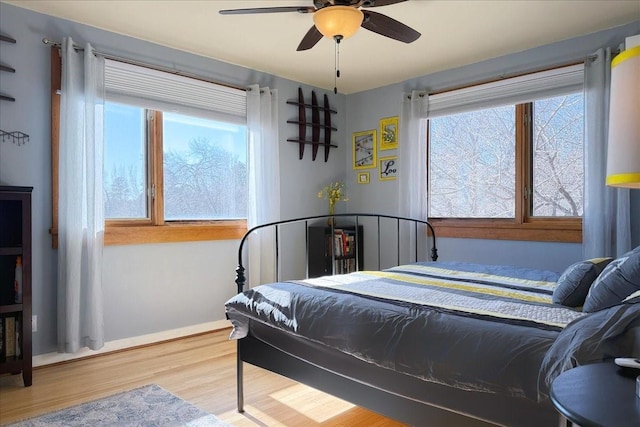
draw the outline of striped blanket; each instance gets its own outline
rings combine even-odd
[[[383,271],[373,271],[359,272],[348,275],[328,276],[296,282],[301,285],[332,289],[382,299],[400,301],[487,317],[493,317],[541,327],[548,327],[558,330],[565,327],[568,323],[582,316],[582,313],[566,307],[553,304],[551,298],[555,284],[554,275],[545,272],[534,279],[519,277],[523,269],[504,268],[500,271],[495,271],[498,267],[470,264],[465,265],[469,271],[456,269],[457,264],[448,264],[418,263],[396,267]],[[527,270],[530,277],[533,270]]]

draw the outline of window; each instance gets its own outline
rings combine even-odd
[[[513,218],[515,214],[515,106],[507,106],[435,118],[430,120],[429,147],[429,218]]]
[[[167,221],[184,220],[216,220],[245,219],[247,215],[247,135],[246,126],[219,122],[166,112],[163,116],[163,167],[164,189],[164,216]]]
[[[147,174],[146,125],[145,109],[137,107],[106,102],[105,106],[104,157],[104,167],[103,171],[104,189],[105,219],[144,219],[149,217],[147,199],[146,195],[149,182]]]
[[[247,181],[246,162],[246,126],[220,122],[172,113],[165,113],[128,105],[106,102],[105,107],[105,151],[104,184],[105,218],[109,220],[141,220],[150,219],[153,224],[168,221],[234,220],[246,218],[246,185]],[[162,174],[154,174],[148,178],[146,171],[154,169],[155,165],[149,163],[147,152],[147,139],[151,148],[150,152],[162,145]],[[155,198],[160,198],[157,188],[162,188],[163,209],[158,218],[154,217],[153,203]],[[161,123],[159,133],[152,132],[154,119]]]
[[[430,97],[428,176],[428,215],[440,236],[577,242],[581,240],[581,220],[583,209],[583,136],[584,122],[581,65],[533,75],[475,87],[440,95]],[[466,101],[457,105],[452,99],[457,97]],[[563,78],[561,83],[548,81]],[[483,101],[473,104],[484,95]],[[541,86],[537,92],[535,82]]]
[[[244,91],[194,79],[106,59],[105,65],[104,170],[105,244],[125,244],[226,239],[239,239],[246,232],[247,157],[246,97]],[[54,214],[52,232],[57,246],[57,134],[52,128]],[[59,88],[60,61],[56,51],[52,56],[52,87]],[[59,113],[59,98],[52,89],[52,124]]]
[[[531,197],[530,216],[535,217],[582,217],[583,210],[584,156],[584,112],[583,93],[543,99],[533,102],[532,124],[533,140],[531,147]]]

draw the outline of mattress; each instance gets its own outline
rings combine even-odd
[[[381,271],[369,271],[297,281],[290,281],[261,285],[237,295],[226,302],[226,312],[234,327],[232,338],[241,338],[247,334],[250,322],[256,322],[344,353],[376,366],[426,381],[468,391],[498,394],[537,401],[547,399],[550,372],[562,370],[573,355],[570,337],[558,340],[567,326],[587,322],[593,316],[550,302],[558,275],[552,272],[509,267],[459,263],[428,262],[405,265]],[[620,326],[613,332],[622,334],[624,328]],[[601,359],[604,354],[589,355]],[[541,372],[544,366],[549,372]]]

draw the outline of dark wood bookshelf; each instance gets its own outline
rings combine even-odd
[[[32,187],[22,187],[0,186],[0,328],[2,328],[2,349],[0,353],[0,374],[22,374],[24,386],[32,386],[32,342],[31,321],[32,309],[31,280],[32,250],[31,201]],[[19,256],[22,263],[22,299],[17,301],[14,288],[16,265]],[[7,331],[7,318],[13,318],[14,332]],[[16,347],[7,352],[9,344]]]
[[[363,242],[364,234],[362,225],[358,225],[357,233],[354,225],[334,225],[332,234],[332,227],[328,225],[313,225],[308,227],[308,275],[310,278],[336,274],[343,274],[363,269],[363,261],[364,249]],[[340,236],[350,239],[349,249],[337,250],[336,245],[336,236]]]

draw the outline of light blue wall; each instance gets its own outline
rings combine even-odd
[[[608,46],[615,49],[628,35],[640,34],[640,21],[625,26],[505,56],[458,68],[423,76],[415,79],[347,96],[347,132],[351,133],[371,129],[377,129],[379,118],[399,115],[402,94],[420,89],[434,92],[484,81],[494,80],[498,77],[524,73],[564,64],[579,62],[599,48]],[[582,258],[581,244],[465,239],[441,238],[438,243],[440,259],[499,264],[507,264],[561,271],[572,263]],[[370,169],[371,183],[367,185],[357,185],[356,172],[351,167],[352,156],[345,161],[350,185],[349,211],[397,213],[398,181],[379,181],[376,169]],[[640,190],[631,190],[632,200],[632,239],[634,246],[640,244]],[[378,151],[378,156],[396,155],[396,150]],[[400,134],[400,143],[404,142]]]
[[[48,353],[56,350],[56,251],[51,248],[51,164],[50,131],[50,48],[41,42],[44,37],[60,42],[64,36],[71,36],[78,45],[89,41],[99,51],[165,67],[175,67],[179,70],[229,84],[244,86],[257,83],[278,90],[279,116],[282,217],[310,215],[326,211],[326,203],[316,197],[323,182],[344,178],[344,160],[346,153],[344,141],[346,97],[267,74],[179,51],[0,3],[0,32],[16,39],[16,44],[0,43],[0,61],[18,70],[15,74],[0,72],[0,92],[14,96],[16,103],[0,101],[0,129],[22,131],[30,135],[30,141],[20,147],[7,142],[0,144],[0,183],[6,185],[33,186],[33,313],[38,315],[38,332],[34,333],[34,354]],[[105,339],[109,341],[224,319],[223,303],[235,293],[235,270],[238,241],[213,241],[209,242],[115,246],[105,247],[104,254]],[[297,107],[285,103],[289,99],[296,99],[298,87],[302,87],[305,97],[309,98],[313,89],[321,99],[327,92],[330,105],[339,112],[332,117],[338,130],[332,135],[340,147],[332,149],[327,164],[320,158],[312,163],[308,147],[303,160],[298,160],[298,145],[285,140],[297,136],[297,126],[285,122],[297,117]],[[289,276],[301,275],[304,270],[298,263],[286,271]]]
[[[91,42],[97,50],[183,71],[240,86],[257,83],[279,91],[279,115],[282,217],[292,217],[325,213],[327,203],[315,197],[319,188],[329,181],[347,178],[350,202],[338,204],[338,210],[396,213],[396,182],[379,182],[375,170],[371,170],[371,185],[357,185],[351,166],[351,135],[354,131],[378,128],[378,118],[397,115],[401,92],[416,88],[437,89],[578,58],[603,45],[614,45],[625,35],[640,32],[640,23],[592,36],[348,96],[338,95],[267,74],[179,51],[0,3],[0,31],[17,39],[16,45],[0,43],[0,61],[17,69],[16,74],[0,73],[0,92],[16,97],[16,103],[0,102],[0,130],[21,130],[30,135],[30,142],[19,147],[10,143],[0,143],[0,184],[33,186],[33,313],[39,316],[39,330],[34,335],[34,355],[55,351],[56,285],[56,251],[51,248],[51,185],[49,48],[40,41],[45,37],[58,41],[69,35],[78,43]],[[115,246],[105,248],[104,258],[105,330],[107,341],[143,335],[224,318],[223,302],[235,293],[234,281],[237,240],[209,242]],[[580,245],[452,239],[440,239],[440,258],[488,262],[500,262],[559,270],[580,256]],[[334,117],[337,130],[332,137],[339,147],[331,150],[328,162],[311,161],[307,148],[304,160],[298,160],[298,146],[285,140],[296,136],[297,126],[285,122],[296,117],[297,108],[285,102],[296,97],[299,86],[307,97],[313,89],[321,97],[327,92],[331,104],[339,113]],[[301,276],[303,270],[300,250],[288,255],[296,261],[284,266],[285,277]],[[640,244],[640,195],[633,194],[634,242]]]

